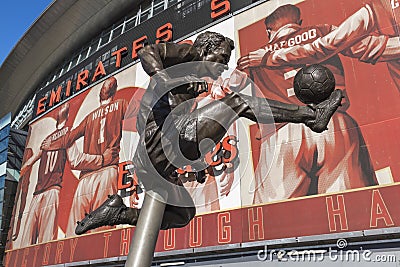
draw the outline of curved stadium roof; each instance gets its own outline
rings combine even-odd
[[[54,0],[49,6],[32,25],[18,42],[0,67],[0,118],[11,111],[14,117],[24,103],[39,89],[40,84],[53,69],[72,53],[115,21],[119,19],[130,10],[138,6],[141,0],[98,0],[94,1],[82,0]]]

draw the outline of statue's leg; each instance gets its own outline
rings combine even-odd
[[[269,124],[281,122],[303,123],[309,120],[315,119],[315,112],[310,108],[306,106],[299,106],[261,98],[244,95],[236,93],[232,93],[217,101],[214,101],[198,110],[192,115],[197,116],[197,137],[199,142],[205,138],[212,139],[214,143],[219,142],[233,122],[240,117],[248,118],[253,121],[265,124]]]
[[[278,101],[235,93],[229,94],[218,101],[215,101],[197,110],[193,116],[197,116],[197,138],[200,143],[204,138],[212,139],[215,143],[221,140],[229,127],[237,118],[242,117],[247,118],[255,122],[266,124],[280,123],[284,122],[293,123],[303,123],[316,132],[321,132],[325,130],[330,118],[340,105],[343,96],[341,90],[335,90],[328,99],[313,107],[307,106],[301,106],[283,103]]]
[[[77,223],[76,234],[80,235],[88,231],[102,226],[111,225],[118,225],[123,224],[136,225],[140,213],[140,209],[126,207],[122,202],[122,198],[118,195],[113,195],[99,208],[90,214],[89,214],[80,222]],[[161,229],[179,228],[187,225],[195,215],[196,211],[195,207],[180,207],[167,204],[161,224]]]
[[[196,211],[195,207],[190,195],[183,186],[181,181],[177,177],[175,169],[168,168],[169,175],[164,173],[167,178],[162,178],[155,173],[146,171],[146,168],[137,161],[135,166],[137,174],[144,184],[146,190],[157,190],[157,188],[163,188],[168,194],[168,202],[166,205],[164,215],[161,222],[161,229],[177,228],[186,226],[195,215]],[[140,214],[141,210],[136,208],[128,207],[124,204],[121,196],[116,194],[111,196],[101,205],[95,210],[85,216],[76,226],[75,233],[79,235],[91,230],[102,226],[123,224],[136,225]],[[165,179],[169,181],[168,183],[157,183],[156,180]],[[154,183],[148,182],[154,179]],[[183,206],[176,206],[180,203]],[[149,162],[147,164],[153,164]],[[174,205],[168,203],[173,203]]]

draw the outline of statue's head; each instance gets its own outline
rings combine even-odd
[[[103,84],[100,91],[100,101],[102,101],[110,99],[115,95],[118,85],[117,86],[117,81],[115,77],[112,76],[108,78]]]
[[[234,48],[234,41],[231,39],[220,34],[215,32],[208,32],[201,33],[196,39],[193,45],[197,50],[199,52],[201,60],[214,63],[220,63],[215,65],[216,67],[208,68],[208,74],[214,77],[217,77],[226,69],[231,56],[231,53]],[[208,67],[212,66],[212,64],[208,64],[207,63]]]

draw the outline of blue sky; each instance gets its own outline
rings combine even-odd
[[[0,40],[0,65],[1,65],[12,49],[26,31],[32,24],[40,15],[53,0],[7,0],[1,2],[2,10],[0,18],[0,25],[2,25],[0,32],[1,39]]]

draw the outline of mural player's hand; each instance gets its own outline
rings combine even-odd
[[[224,80],[223,87],[225,91],[225,92],[230,93],[233,91],[238,92],[242,90],[247,86],[249,85],[251,81],[248,77],[248,74],[244,71],[242,71],[236,68],[231,74],[229,78]]]
[[[251,67],[256,67],[261,65],[264,57],[267,51],[264,49],[258,49],[258,50],[250,52],[249,54],[240,58],[239,59],[237,62],[237,67],[239,70],[243,70],[248,68]]]
[[[226,92],[224,90],[222,86],[214,85],[213,85],[211,89],[211,96],[212,98],[217,100],[222,98],[226,96]]]
[[[110,164],[118,157],[119,153],[119,149],[115,147],[111,147],[113,148],[107,148],[103,154],[103,166],[108,166]]]
[[[131,193],[130,198],[130,203],[131,207],[137,207],[137,206],[139,203],[139,196],[137,192],[138,186],[135,186]]]
[[[25,165],[24,164],[21,168],[20,173],[20,177],[24,177],[28,171],[29,171],[31,166]]]
[[[51,143],[51,142],[50,138],[46,138],[46,140],[45,138],[41,144],[40,149],[43,150],[49,150]]]
[[[181,174],[178,176],[179,178],[182,182],[183,183],[192,182],[196,181],[196,174],[193,172],[186,172],[183,174]]]

